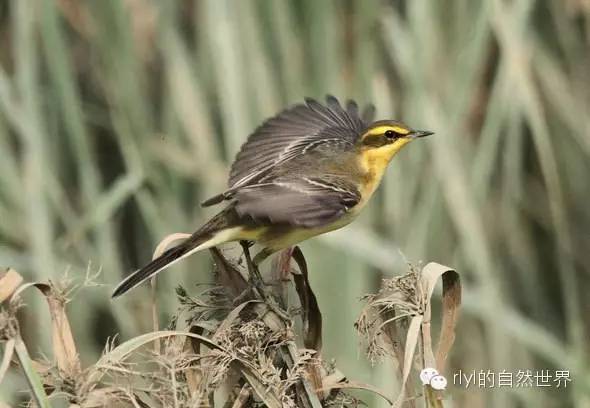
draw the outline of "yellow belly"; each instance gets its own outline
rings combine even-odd
[[[343,227],[352,222],[358,213],[349,212],[342,217],[331,224],[315,228],[299,228],[288,231],[282,234],[269,234],[271,238],[267,239],[263,237],[259,241],[260,244],[273,250],[276,251],[295,245],[301,242],[321,234],[329,232]]]

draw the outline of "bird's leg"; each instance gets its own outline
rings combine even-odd
[[[259,253],[258,252],[254,258],[253,263],[255,265],[256,269],[258,265],[267,258],[274,252],[268,248],[263,248]]]
[[[253,244],[251,241],[241,240],[240,245],[242,246],[248,270],[250,283],[258,290],[263,297],[265,297],[264,282],[261,275],[259,270],[256,264],[252,261],[249,249]]]
[[[241,246],[242,245],[251,283],[269,308],[285,321],[290,320],[290,316],[281,309],[275,300],[275,299],[268,295],[265,289],[264,282],[258,268],[258,264],[273,253],[266,248],[259,252],[255,257],[254,262],[251,258],[249,249],[252,245],[252,243],[248,241],[240,241]]]

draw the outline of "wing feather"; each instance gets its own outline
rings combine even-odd
[[[257,224],[287,225],[291,226],[309,228],[325,226],[335,221],[358,203],[360,199],[360,194],[354,186],[342,180],[333,180],[329,181],[302,177],[304,178],[277,179],[272,182],[240,188],[233,197],[235,210],[240,217],[245,217]]]
[[[231,168],[228,183],[228,190],[202,203],[203,206],[213,205],[232,198],[240,188],[258,184],[267,180],[277,167],[301,156],[309,150],[318,148],[324,143],[332,148],[354,143],[356,139],[368,125],[367,119],[372,119],[371,112],[375,110],[369,106],[360,116],[358,105],[350,99],[344,109],[335,97],[328,95],[326,99],[326,106],[311,98],[305,98],[305,104],[299,104],[287,109],[266,121],[251,134],[240,150]]]
[[[230,172],[229,183],[230,188],[248,184],[253,181],[252,174],[291,159],[301,153],[307,144],[322,138],[326,129],[339,129],[338,136],[352,142],[367,125],[361,118],[355,110],[344,110],[336,98],[332,96],[327,96],[327,105],[323,105],[312,99],[306,99],[304,104],[295,105],[263,123],[248,139],[237,155]]]

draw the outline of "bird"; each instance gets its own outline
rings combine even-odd
[[[167,250],[143,267],[132,273],[115,288],[112,297],[118,297],[182,259],[196,252],[233,241],[258,242],[262,248],[251,262],[257,265],[274,253],[313,237],[342,227],[353,221],[371,198],[379,185],[390,161],[405,146],[416,139],[431,135],[432,131],[416,130],[397,120],[374,120],[375,106],[369,105],[360,111],[357,103],[349,99],[343,107],[335,96],[328,95],[323,103],[311,98],[287,108],[264,122],[252,132],[238,152],[230,170],[227,190],[201,203],[205,207],[226,203],[225,207],[183,242]]]

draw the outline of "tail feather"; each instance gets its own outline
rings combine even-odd
[[[215,232],[205,229],[199,231],[182,243],[167,250],[158,257],[140,269],[135,271],[123,280],[115,289],[112,295],[112,299],[118,297],[139,285],[148,279],[175,263],[197,251],[208,248],[217,244],[217,242],[214,242]]]
[[[132,273],[117,286],[112,295],[113,298],[120,296],[139,285],[165,268],[179,260],[193,250],[197,246],[183,243],[166,251],[160,256],[149,263],[140,269]]]
[[[189,238],[180,244],[165,251],[165,252],[142,268],[132,273],[117,286],[112,294],[112,298],[120,296],[139,285],[151,277],[170,266],[195,252],[235,239],[234,233],[236,232],[235,226],[230,210],[226,209],[215,216]]]

